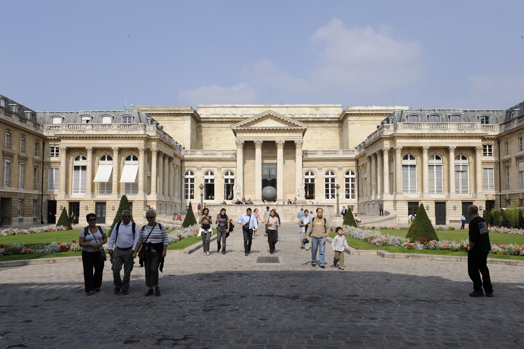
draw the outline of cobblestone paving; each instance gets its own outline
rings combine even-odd
[[[205,258],[200,250],[190,255],[168,255],[160,282],[162,293],[160,297],[144,297],[145,289],[143,270],[135,265],[129,295],[113,295],[111,268],[106,264],[102,292],[89,297],[84,294],[81,263],[65,263],[0,269],[1,296],[0,301],[0,348],[54,348],[177,347],[212,348],[341,348],[352,347],[397,348],[414,347],[453,348],[457,347],[498,348],[520,347],[524,345],[524,278],[521,267],[490,266],[495,292],[495,298],[469,298],[472,286],[468,278],[465,263],[433,261],[386,259],[375,256],[346,256],[346,271],[329,267],[333,254],[328,246],[327,255],[328,268],[311,267],[309,253],[299,248],[298,225],[288,224],[282,228],[276,254],[282,262],[278,264],[255,264],[257,256],[269,256],[267,241],[260,235],[254,239],[252,256],[244,257],[241,233],[236,230],[228,240],[228,253],[224,255],[213,253]]]

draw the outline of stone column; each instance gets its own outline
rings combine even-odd
[[[255,146],[255,201],[262,200],[262,151],[263,141],[259,140],[254,140]]]
[[[449,149],[449,194],[454,196],[455,192],[455,167],[454,163],[455,159],[455,146],[450,146]]]
[[[429,195],[429,171],[428,158],[428,154],[429,146],[424,146],[422,147],[423,151],[422,172],[423,191],[424,195]]]
[[[477,197],[483,193],[482,171],[482,154],[483,148],[482,146],[478,146],[475,148],[476,152],[475,162],[476,172],[476,187]]]
[[[376,163],[377,167],[376,175],[377,181],[377,193],[376,197],[379,198],[383,196],[384,190],[383,191],[382,165],[383,165],[382,161],[382,157],[380,151],[376,153],[377,161]]]
[[[243,196],[243,168],[244,164],[243,151],[244,140],[236,140],[237,154],[237,167],[235,181],[235,199],[239,199],[242,200]]]
[[[158,149],[151,149],[152,158],[151,163],[151,195],[156,195],[157,193],[157,157]]]
[[[166,201],[169,195],[169,156],[165,153],[163,160],[164,160],[163,171],[163,194],[165,198]]]
[[[90,198],[92,195],[92,183],[93,179],[92,176],[93,158],[92,153],[93,155],[93,147],[86,147],[87,152],[87,156],[86,177],[86,198]]]
[[[366,197],[369,199],[367,200],[371,199],[371,180],[372,182],[371,173],[371,157],[369,156],[367,157],[366,170]]]
[[[174,160],[171,156],[169,159],[169,168],[168,172],[169,184],[169,188],[168,197],[169,195],[171,201],[174,201],[174,177],[175,173],[174,166]]]
[[[144,147],[139,147],[139,159],[138,180],[138,194],[139,196],[143,196],[145,192],[145,171],[147,170],[145,164],[145,154],[146,148]]]
[[[376,173],[377,171],[376,158],[375,154],[372,154],[371,157],[371,198],[373,199],[375,198],[377,193],[376,188]]]
[[[403,193],[402,182],[402,158],[401,154],[402,150],[402,146],[398,146],[396,147],[395,148],[395,169],[394,173],[395,179],[395,194],[400,195]]]
[[[302,139],[300,140],[295,140],[295,148],[296,152],[295,156],[296,168],[295,167],[296,177],[295,192],[298,192],[297,191],[304,182],[303,177],[303,151],[302,149],[303,145],[303,141]],[[297,199],[298,201],[298,196]]]
[[[118,147],[114,147],[112,148],[113,152],[113,167],[112,172],[113,170],[112,177],[112,195],[114,199],[118,198],[119,180],[118,175],[119,177],[119,149]]]
[[[158,166],[158,178],[157,187],[158,195],[161,196],[163,195],[163,186],[164,180],[163,182],[164,172],[164,164],[163,157],[164,157],[163,153],[159,151],[158,154],[158,158],[157,162]]]
[[[390,149],[387,148],[383,149],[383,184],[384,182],[383,190],[384,194],[388,193],[389,194],[390,193],[389,172],[389,150]]]
[[[59,179],[59,196],[63,199],[65,198],[66,192],[66,177],[68,168],[67,163],[67,147],[60,146],[59,151],[60,160]],[[12,171],[14,174],[14,169]]]
[[[277,202],[281,202],[284,198],[284,156],[283,158],[284,152],[284,148],[285,140],[276,140],[277,154]]]

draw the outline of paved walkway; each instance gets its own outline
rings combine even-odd
[[[346,256],[346,270],[311,268],[309,253],[299,248],[297,224],[288,224],[281,229],[281,241],[276,246],[280,264],[256,264],[257,256],[269,256],[267,242],[262,235],[254,239],[252,256],[244,257],[241,232],[235,231],[228,240],[228,255],[212,254],[206,257],[199,251],[189,255],[169,255],[160,281],[162,296],[145,298],[143,270],[137,266],[133,272],[130,295],[114,295],[109,264],[106,265],[102,292],[91,297],[84,296],[81,263],[65,263],[0,269],[0,348],[72,348],[161,347],[221,348],[332,348],[361,347],[384,348],[424,347],[441,348],[456,347],[497,348],[520,347],[524,345],[523,298],[524,277],[521,268],[508,266],[490,266],[495,290],[495,298],[469,298],[468,294],[472,289],[464,263],[433,261],[385,259],[374,256]],[[332,261],[333,252],[327,248],[327,262]]]

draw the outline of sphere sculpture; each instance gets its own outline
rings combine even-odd
[[[277,192],[275,188],[271,186],[266,186],[262,191],[262,197],[263,201],[276,201],[277,197]]]

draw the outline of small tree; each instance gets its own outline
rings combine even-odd
[[[518,210],[516,206],[517,205],[512,204],[507,208],[503,211],[503,225],[507,227],[514,227],[518,225]]]
[[[413,242],[423,238],[427,239],[428,241],[433,240],[439,240],[434,228],[422,204],[421,203],[418,210],[414,220],[410,227],[406,237]]]
[[[182,224],[182,226],[183,228],[195,225],[197,222],[193,212],[192,206],[190,201],[189,206],[189,207],[185,218]]]
[[[122,221],[122,212],[126,210],[131,211],[131,208],[127,197],[124,193],[121,198],[119,206],[115,217],[111,226],[111,229],[109,235],[110,235],[113,230],[114,227],[117,223]],[[130,219],[134,222],[133,218]]]
[[[354,218],[350,207],[348,205],[348,208],[345,216],[343,221],[343,225],[346,226],[350,226],[357,227],[357,224]]]
[[[58,221],[57,226],[66,226],[70,231],[72,228],[72,227],[65,207],[64,207]]]
[[[502,211],[498,209],[492,209],[490,213],[491,213],[492,219],[492,225],[496,226],[500,226],[501,225]]]
[[[488,224],[492,224],[491,221],[491,216],[488,210],[484,210],[483,213],[482,217],[485,219]]]

